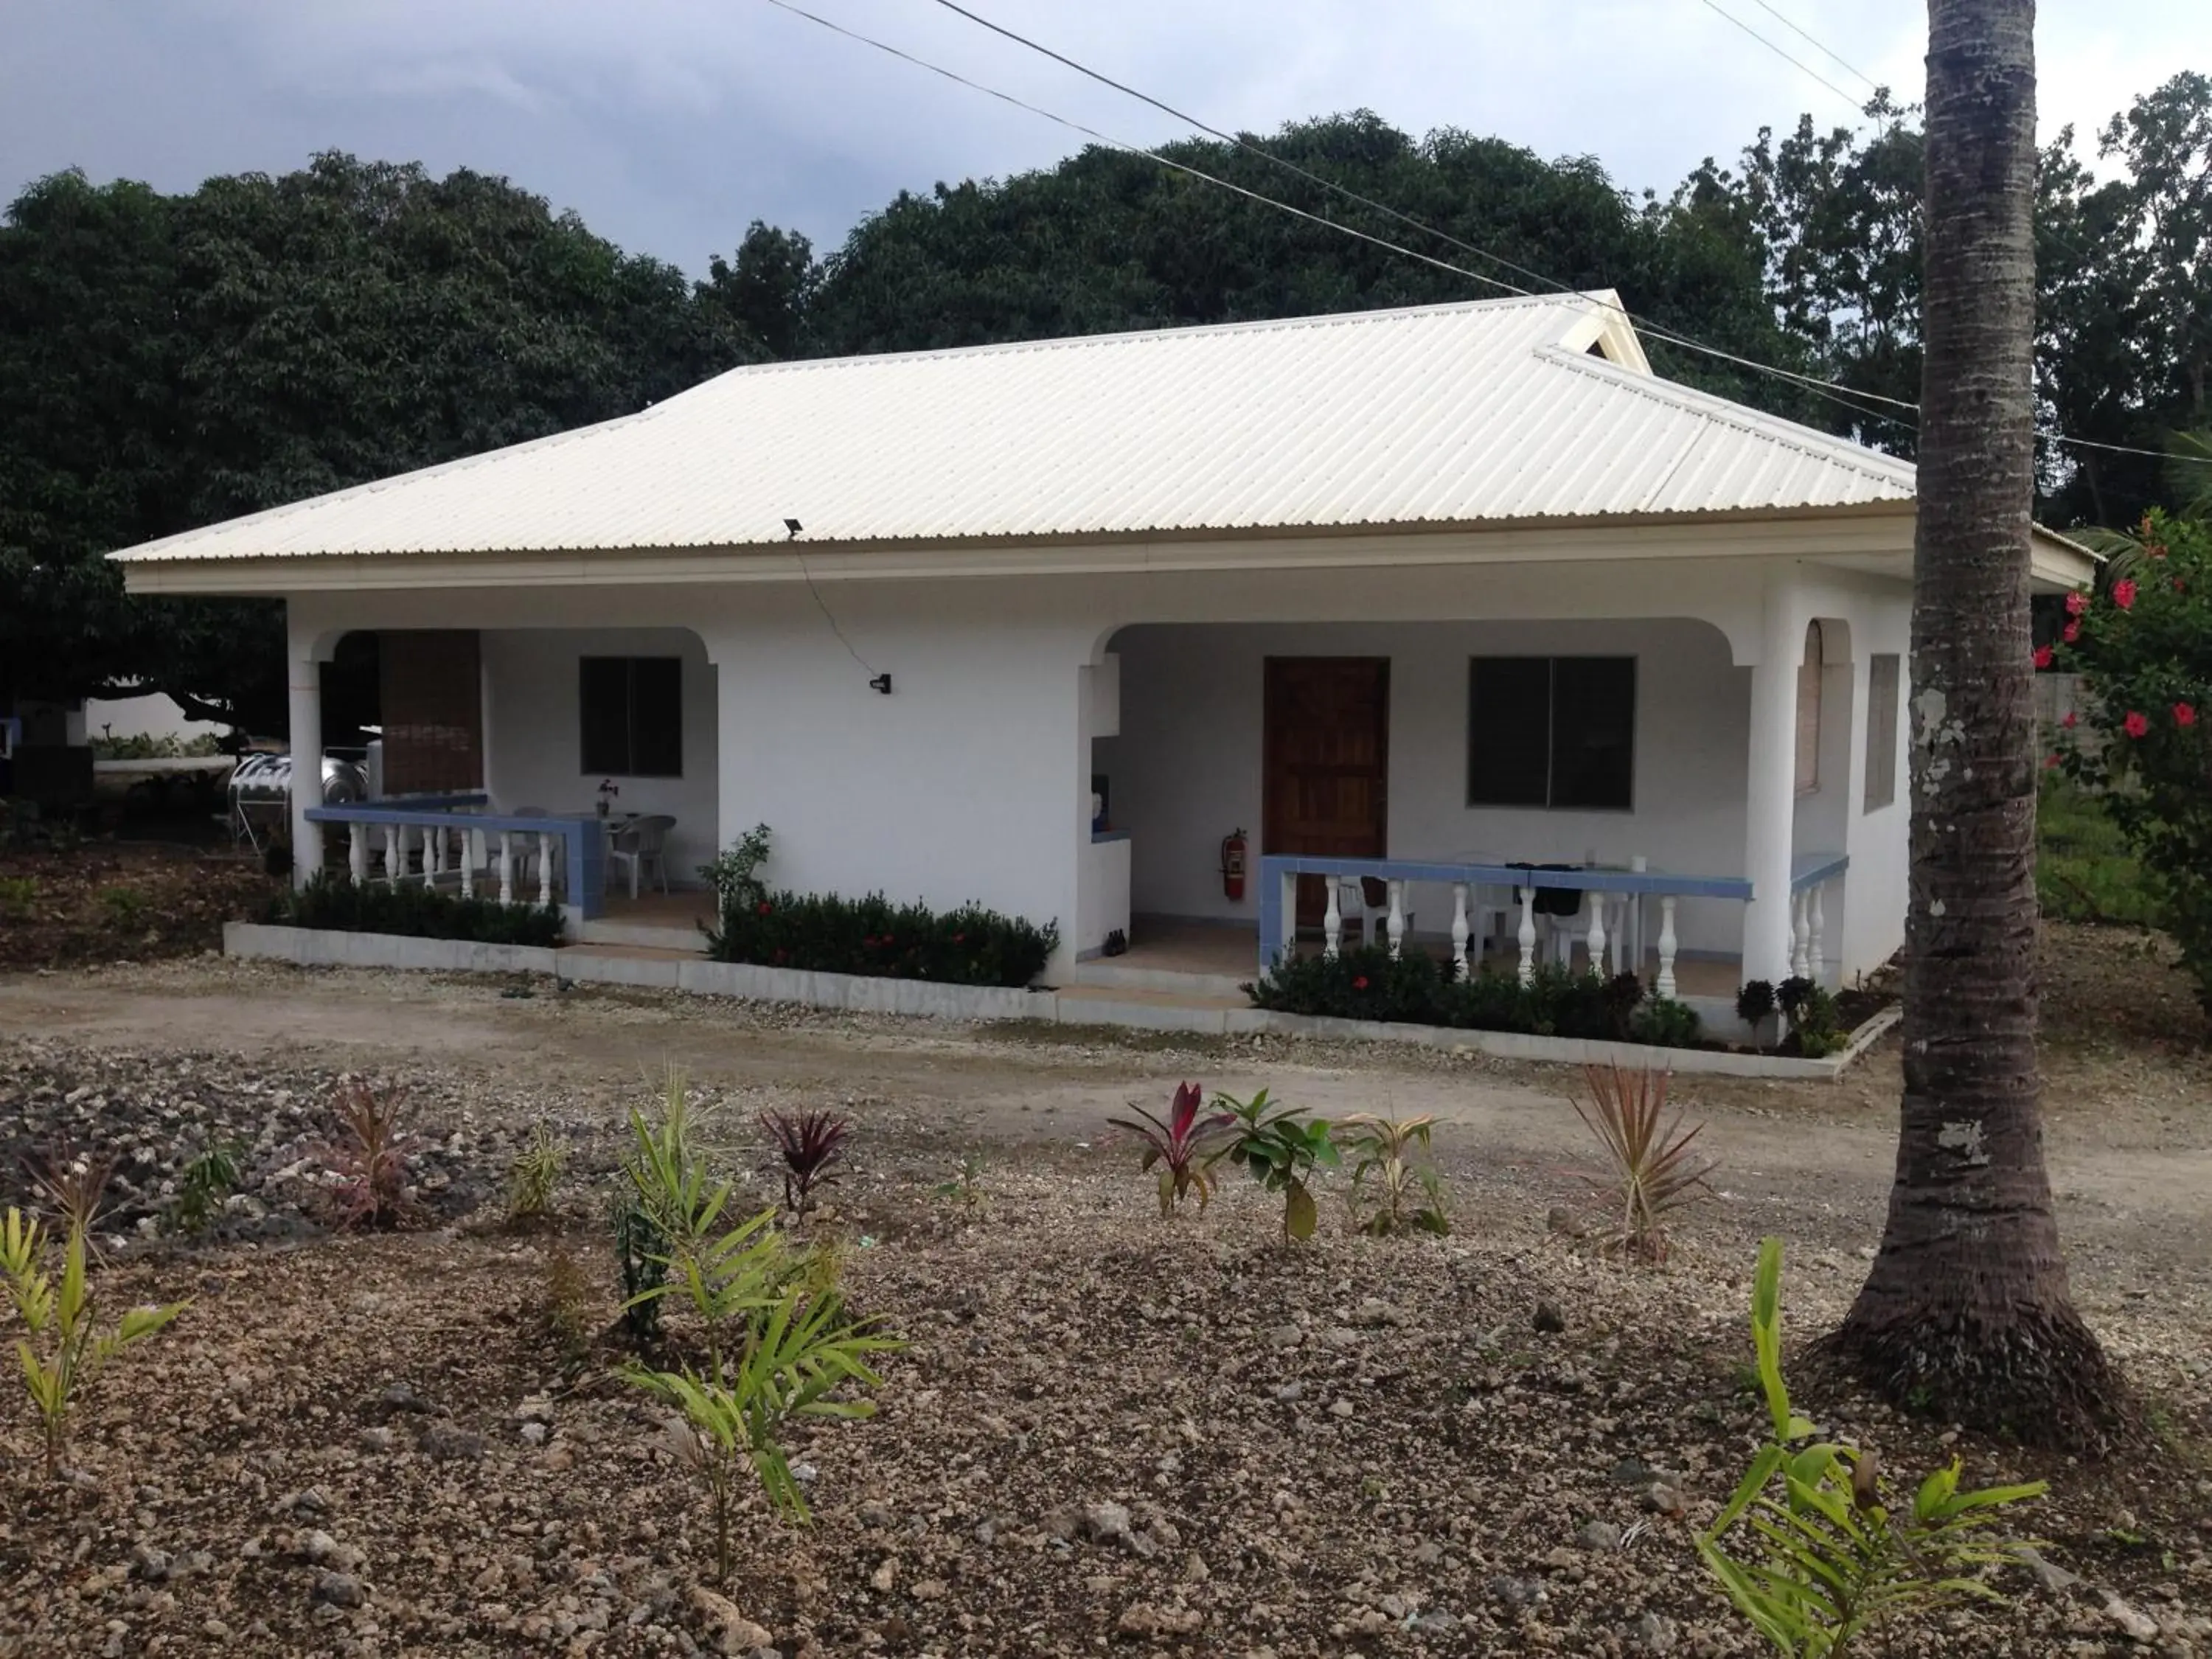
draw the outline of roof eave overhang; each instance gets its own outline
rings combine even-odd
[[[1655,514],[1492,521],[1073,534],[1041,537],[772,543],[734,547],[272,555],[201,561],[172,556],[122,560],[126,591],[137,594],[252,595],[323,591],[981,578],[1153,572],[1789,556],[1804,558],[1911,555],[1913,513],[1911,501],[1882,501],[1845,507],[1698,514]]]

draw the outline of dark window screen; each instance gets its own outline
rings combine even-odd
[[[1543,658],[1483,658],[1472,660],[1470,679],[1468,805],[1543,806],[1547,796],[1550,659]]]
[[[1470,664],[1468,804],[1474,806],[1525,806],[1626,811],[1632,805],[1635,665],[1633,658],[1474,658]]]
[[[1559,808],[1625,810],[1632,806],[1635,677],[1632,658],[1559,658],[1553,663],[1551,805]]]
[[[682,773],[682,670],[678,658],[585,658],[580,662],[581,764],[584,772],[608,776],[680,776]]]

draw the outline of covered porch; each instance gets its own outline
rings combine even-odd
[[[1332,951],[1364,940],[1527,976],[1540,963],[1638,975],[1653,992],[1729,1011],[1744,979],[1808,976],[1835,989],[1885,962],[1902,939],[1901,648],[1906,617],[1902,592],[1830,592],[1777,581],[1753,629],[1694,616],[1276,624],[1148,624],[1122,629],[1109,640],[1085,706],[1094,817],[1084,891],[1106,915],[1088,916],[1077,982],[1152,989],[1233,989],[1287,951]],[[1245,879],[1231,880],[1224,838],[1243,831]]]
[[[295,752],[312,748],[351,763],[360,799],[293,799],[293,846],[299,871],[328,870],[359,883],[416,884],[507,904],[560,905],[580,925],[667,895],[683,907],[701,898],[701,870],[719,848],[719,765],[716,673],[699,635],[686,628],[544,626],[467,628],[362,627],[295,632],[292,721]],[[453,603],[448,615],[465,620],[468,608]],[[381,621],[372,605],[361,619]]]

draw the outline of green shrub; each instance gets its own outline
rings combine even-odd
[[[2094,747],[2075,743],[2071,732],[2046,764],[2091,789],[2135,854],[2166,929],[2174,939],[2207,1012],[2212,1013],[2212,524],[2153,514],[2143,520],[2139,541],[2110,567],[2114,573],[2095,600],[2069,595],[2069,617],[2058,642],[2038,649],[2037,665],[2081,670],[2084,705],[2080,719],[2100,739]]]
[[[302,890],[277,892],[264,908],[260,920],[274,925],[519,945],[556,946],[563,942],[565,921],[558,906],[504,906],[487,897],[462,898],[422,884],[354,883],[344,875],[319,871]]]
[[[2157,900],[2122,831],[2094,794],[2054,770],[2045,770],[2039,793],[2038,812],[2037,888],[2041,912],[2046,919],[2093,924],[2154,927],[2162,923]]]
[[[1515,974],[1484,965],[1465,977],[1455,977],[1449,963],[1411,951],[1395,961],[1382,947],[1357,947],[1331,958],[1320,956],[1286,957],[1248,990],[1256,1006],[1296,1014],[1613,1041],[1660,1042],[1683,1047],[1697,1041],[1697,1016],[1680,1003],[1668,1002],[1655,1014],[1636,976],[1625,974],[1610,979],[1547,964],[1537,967],[1525,987]]]
[[[38,892],[38,884],[33,877],[0,877],[0,921],[19,921],[27,919]]]
[[[709,931],[709,953],[718,961],[878,977],[1016,988],[1027,985],[1040,973],[1059,943],[1056,925],[1038,926],[971,904],[941,915],[920,903],[894,904],[878,893],[860,898],[781,892],[723,906],[720,927]]]
[[[1281,1192],[1285,1196],[1284,1233],[1286,1243],[1310,1239],[1317,1229],[1318,1209],[1310,1184],[1318,1167],[1337,1167],[1342,1159],[1327,1121],[1306,1119],[1307,1109],[1273,1103],[1264,1088],[1249,1100],[1241,1101],[1222,1093],[1214,1103],[1230,1115],[1229,1141],[1211,1155],[1209,1162],[1224,1159],[1243,1165],[1266,1192]]]

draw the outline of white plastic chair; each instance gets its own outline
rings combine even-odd
[[[1386,944],[1389,908],[1388,883],[1379,878],[1347,876],[1340,879],[1340,911],[1347,927],[1356,918],[1359,921],[1364,944],[1371,948]],[[1406,937],[1410,938],[1413,928],[1413,912],[1410,906],[1403,911]]]
[[[668,814],[639,817],[615,831],[610,840],[609,860],[628,865],[629,896],[634,901],[639,896],[641,869],[650,864],[664,894],[669,891],[665,860],[665,842],[667,832],[675,826],[676,819]]]

